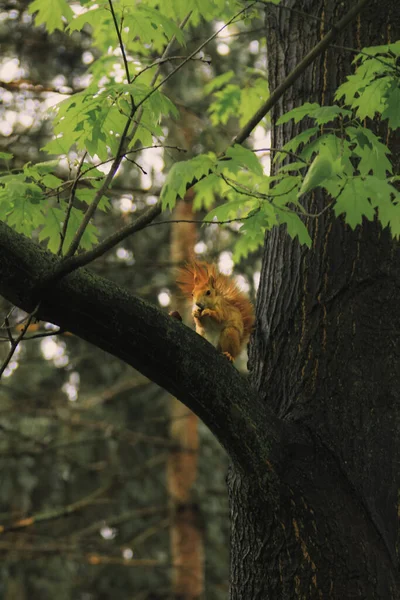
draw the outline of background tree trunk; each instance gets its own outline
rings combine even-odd
[[[399,286],[400,276],[399,245],[375,223],[365,223],[353,231],[329,212],[307,224],[314,243],[310,251],[289,239],[284,230],[275,230],[267,234],[257,308],[257,327],[251,347],[251,378],[262,400],[287,423],[295,423],[304,433],[303,443],[287,442],[274,486],[265,489],[263,482],[233,468],[229,480],[232,521],[232,577],[231,600],[248,599],[378,598],[384,600],[400,598],[398,570],[398,517],[400,410]],[[343,50],[393,41],[400,38],[400,5],[389,0],[370,2],[360,17],[335,40],[336,46],[317,59],[279,102],[272,115],[272,147],[280,147],[309,124],[276,126],[277,118],[284,112],[305,102],[332,103],[335,90],[350,71],[354,52]],[[351,1],[313,0],[303,2],[287,1],[278,7],[267,7],[267,34],[270,88],[274,89],[338,19],[351,7]],[[307,206],[317,213],[328,201],[319,193],[313,193]],[[400,160],[398,140],[392,139],[392,149]],[[313,19],[283,7],[298,9],[319,18]],[[381,134],[389,135],[381,123]]]
[[[167,464],[167,479],[171,519],[170,536],[172,571],[172,592],[174,600],[200,600],[204,592],[204,561],[203,532],[199,515],[199,507],[194,497],[193,490],[197,477],[197,468],[199,448],[198,417],[176,398],[172,398],[169,406],[170,422],[170,437],[174,444],[170,451]],[[195,223],[174,223],[171,233],[171,261],[174,266],[182,265],[194,256],[194,246],[197,234]],[[174,212],[174,220],[194,219],[191,201],[193,194],[188,192],[186,200],[179,201]],[[174,300],[174,307],[187,322],[188,305],[186,300],[177,296]]]

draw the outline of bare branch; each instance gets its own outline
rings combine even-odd
[[[113,5],[112,0],[108,0],[114,24],[115,29],[117,34],[120,48],[123,60],[126,75],[128,83],[131,83],[129,68],[125,51],[125,49],[122,38],[120,29],[118,25]],[[134,105],[134,101],[131,95],[132,106]]]
[[[38,304],[33,311],[27,316],[26,322],[19,335],[14,341],[11,335],[10,349],[8,354],[0,368],[0,380],[4,372],[11,360],[20,342],[23,338],[37,312],[38,312],[39,306]]]
[[[77,173],[71,187],[66,216],[64,221],[62,230],[60,236],[60,242],[57,254],[59,257],[62,253],[63,245],[65,238],[71,213],[73,205],[75,199],[75,195],[76,189],[80,179],[81,170],[85,159],[87,155],[87,152],[84,152],[78,167]]]
[[[111,481],[104,486],[96,490],[91,494],[76,502],[66,506],[36,514],[14,521],[7,525],[0,525],[0,534],[3,534],[7,532],[24,529],[40,522],[48,522],[71,514],[82,510],[93,503],[97,499],[109,490],[113,482]]]

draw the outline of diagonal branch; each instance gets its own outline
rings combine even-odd
[[[40,522],[48,522],[80,511],[93,504],[96,500],[107,492],[111,487],[113,482],[111,481],[104,486],[96,490],[86,497],[79,500],[71,504],[54,509],[49,510],[16,520],[8,524],[0,525],[0,534],[13,531],[24,529]]]

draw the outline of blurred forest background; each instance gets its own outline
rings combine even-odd
[[[41,325],[21,343],[0,384],[0,598],[7,600],[101,600],[112,599],[158,600],[176,597],[171,566],[174,560],[171,470],[179,450],[173,419],[185,421],[187,411],[171,410],[172,400],[164,391],[120,361],[71,335],[53,336]],[[215,127],[207,112],[210,102],[203,89],[214,77],[232,69],[245,87],[254,76],[265,77],[262,10],[260,20],[233,24],[205,48],[204,59],[190,63],[169,80],[167,93],[179,106],[180,118],[163,123],[168,148],[150,149],[135,157],[143,171],[126,161],[110,191],[111,209],[95,216],[103,238],[156,201],[170,164],[203,151],[224,149],[238,130],[238,120],[232,116],[223,127]],[[42,27],[35,28],[25,0],[12,0],[0,3],[0,150],[14,153],[12,168],[49,159],[40,149],[53,135],[48,109],[66,96],[84,89],[90,80],[88,69],[96,55],[89,28],[68,37],[59,31],[49,36]],[[228,506],[225,488],[227,456],[204,426],[196,420],[190,427],[198,428],[199,441],[188,439],[190,465],[194,481],[190,494],[190,512],[197,534],[198,553],[204,563],[204,580],[197,586],[203,599],[216,600],[228,597]],[[183,236],[183,224],[148,227],[93,263],[90,268],[169,312],[179,305],[174,284],[174,269],[179,261],[171,246],[171,237]],[[217,262],[226,273],[233,273],[254,300],[260,265],[260,254],[254,254],[234,268],[231,249],[237,229],[234,225],[222,229],[215,225],[196,229],[194,243],[197,256]],[[186,27],[187,55],[224,23],[216,22]],[[0,334],[0,361],[5,359],[9,344],[5,327]],[[259,125],[253,136],[254,143],[265,145],[265,130]],[[57,177],[69,178],[68,160],[58,168]],[[0,299],[1,322],[11,307]],[[161,67],[166,75],[172,68],[168,61]],[[22,321],[25,314],[14,311],[13,318]],[[9,525],[30,516],[17,528]],[[239,366],[245,369],[245,356]]]

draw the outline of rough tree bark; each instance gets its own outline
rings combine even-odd
[[[251,350],[251,380],[260,397],[283,421],[295,423],[306,431],[313,444],[290,448],[277,469],[278,479],[268,491],[257,478],[233,468],[229,480],[232,520],[232,578],[231,599],[346,599],[355,598],[388,600],[400,597],[398,546],[400,406],[400,320],[398,306],[400,276],[399,245],[374,223],[365,223],[354,232],[327,212],[320,220],[307,222],[313,238],[312,250],[302,248],[279,229],[267,234],[257,308],[257,327]],[[272,147],[280,147],[299,131],[291,123],[283,128],[275,125],[280,114],[305,102],[332,103],[334,91],[348,73],[354,54],[340,47],[358,48],[400,39],[400,4],[386,0],[371,2],[354,23],[339,35],[335,44],[310,67],[276,106],[272,115]],[[278,7],[268,7],[266,17],[270,88],[274,89],[338,18],[351,7],[351,1],[309,0],[300,3],[290,0],[282,4],[308,13],[312,18]],[[321,194],[314,194],[307,205],[316,213],[327,203]],[[383,130],[399,160],[399,143]]]
[[[399,246],[374,223],[365,223],[354,232],[326,212],[320,220],[308,222],[314,240],[309,252],[277,230],[267,236],[257,308],[257,325],[251,348],[251,386],[206,340],[121,288],[83,269],[50,286],[42,296],[37,316],[57,324],[121,358],[167,389],[200,417],[223,444],[233,461],[229,479],[232,522],[232,571],[231,600],[354,599],[393,600],[400,597],[398,566],[398,530],[400,367],[398,294],[400,277]],[[309,14],[307,18],[279,7],[267,9],[270,84],[272,90],[339,16],[349,8],[351,1],[317,0],[283,2]],[[0,294],[27,311],[34,309],[37,287],[58,260],[0,222]],[[305,101],[330,103],[334,90],[349,70],[352,54],[335,47],[314,62],[283,98],[272,114],[273,146],[281,146],[295,131],[291,124],[282,129],[275,127],[277,117],[284,111]],[[337,45],[357,48],[400,38],[400,5],[390,0],[372,0],[359,19],[336,39]],[[325,200],[315,193],[309,202],[316,211]],[[400,159],[399,140],[390,140],[398,163]]]

